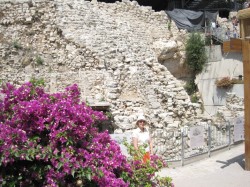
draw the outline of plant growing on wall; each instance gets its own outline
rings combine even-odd
[[[167,24],[169,32],[170,30],[171,32],[171,20],[169,20]]]
[[[41,56],[36,56],[36,59],[35,60],[37,65],[43,65],[44,61]]]
[[[195,76],[201,72],[202,72],[204,66],[207,61],[207,58],[205,50],[205,42],[200,33],[196,33],[194,32],[190,34],[185,46],[186,54],[186,62],[187,66],[190,70],[192,74],[192,77],[190,81],[188,82],[187,83],[186,88],[188,88],[188,90],[186,89],[189,95],[190,95],[197,91],[197,87],[195,84]]]
[[[190,96],[195,93],[196,89],[197,91],[197,86],[194,81],[194,78],[190,79],[190,80],[186,82],[185,89],[187,92],[189,96],[190,94]]]
[[[186,43],[185,50],[186,48],[186,63],[191,71],[195,75],[199,74],[203,69],[204,65],[207,61],[207,58],[205,50],[205,42],[200,33],[191,33]]]
[[[16,40],[13,42],[13,47],[18,50],[21,49],[22,49],[22,47],[20,43]]]

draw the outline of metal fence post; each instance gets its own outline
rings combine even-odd
[[[184,129],[181,129],[181,166],[184,166]]]
[[[209,124],[208,127],[208,157],[212,156],[211,155],[211,124]]]
[[[227,123],[228,129],[227,127],[229,134],[229,143],[228,148],[230,151],[231,145],[231,125],[228,119]]]

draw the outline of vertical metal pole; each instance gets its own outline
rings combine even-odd
[[[208,128],[208,157],[212,156],[211,155],[211,126],[209,123]]]
[[[181,133],[181,166],[184,166],[184,131],[182,128]]]
[[[227,121],[227,125],[228,129],[227,127],[229,134],[229,143],[228,148],[230,151],[231,146],[230,148],[231,144],[231,125],[229,121]]]

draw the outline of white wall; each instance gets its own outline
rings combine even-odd
[[[225,105],[225,100],[226,92],[232,92],[236,93],[236,95],[240,97],[244,97],[244,91],[243,84],[239,85],[235,85],[232,89],[218,89],[215,84],[216,79],[220,79],[220,78],[228,76],[232,78],[238,78],[239,75],[243,75],[243,69],[242,54],[238,52],[233,52],[222,54],[221,47],[220,45],[215,45],[207,48],[208,62],[206,67],[201,74],[196,77],[196,81],[203,100],[205,112],[210,115],[214,115],[217,111],[217,107],[220,106]]]

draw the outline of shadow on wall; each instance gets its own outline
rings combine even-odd
[[[218,88],[217,86],[216,91],[216,97],[213,97],[214,101],[213,100],[215,106],[216,105],[224,105],[226,104],[226,100],[225,100],[227,93],[232,91],[232,87],[228,88]]]

